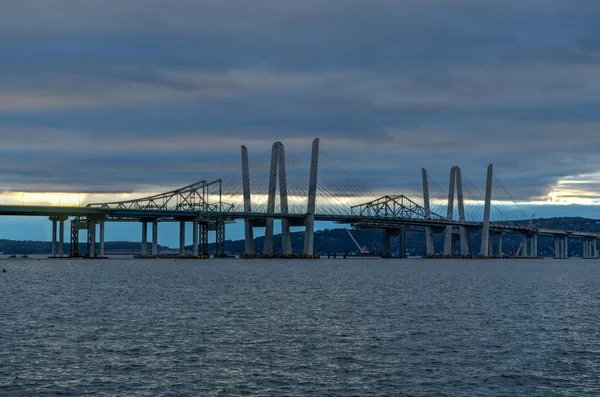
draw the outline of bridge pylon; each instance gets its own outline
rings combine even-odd
[[[280,142],[275,142],[272,147],[271,164],[269,182],[267,208],[267,213],[272,215],[275,211],[275,199],[277,187],[277,177],[279,176],[280,209],[282,214],[288,214],[289,210],[288,206],[287,181],[285,163],[284,145]],[[268,255],[273,254],[274,239],[274,218],[268,217],[266,220],[264,245],[263,248],[263,254]],[[282,236],[282,253],[287,256],[292,254],[291,244],[290,227],[288,219],[281,218]]]
[[[425,219],[427,220],[431,219],[430,199],[429,192],[428,175],[426,169],[422,167],[422,177],[423,195],[425,215]],[[429,226],[425,226],[426,252],[426,256],[434,256],[435,252],[433,236],[433,228]]]
[[[313,139],[312,149],[308,196],[307,215],[305,221],[305,227],[306,227],[303,253],[306,255],[313,255],[314,251],[314,227],[316,207],[317,180],[318,176],[319,139],[319,138]]]
[[[461,169],[457,166],[452,166],[450,173],[447,212],[447,219],[452,221],[454,214],[454,199],[456,194],[460,222],[465,222],[465,216],[464,199]],[[456,254],[456,239],[455,239],[453,226],[449,225],[445,226],[444,251],[444,256],[450,256]],[[460,254],[464,256],[469,255],[469,249],[467,232],[464,226],[459,226],[460,250]]]
[[[275,202],[277,191],[277,182],[279,182],[280,205],[282,236],[282,255],[292,255],[292,250],[290,226],[302,226],[297,222],[292,224],[293,220],[285,217],[289,212],[286,167],[284,145],[280,142],[275,142],[272,147],[268,192],[266,218],[262,219],[251,219],[251,217],[245,217],[245,254],[250,255],[255,255],[253,227],[265,227],[265,233],[263,249],[263,255],[272,255],[274,247],[274,217],[269,215],[275,215]],[[313,255],[314,226],[316,203],[319,139],[317,138],[313,141],[312,150],[307,211],[303,223],[306,228],[303,254],[308,255]],[[248,154],[246,146],[241,146],[244,213],[252,214],[252,208]]]
[[[485,257],[490,256],[491,252],[489,252],[490,230],[490,223],[491,201],[492,190],[493,168],[493,164],[489,164],[487,171],[486,189],[485,194],[484,214],[482,230],[481,245],[480,255]]]

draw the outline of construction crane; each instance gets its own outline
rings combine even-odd
[[[523,243],[521,242],[517,250],[515,250],[515,246],[512,240],[510,240],[510,242],[512,249],[513,257],[518,257],[520,253],[523,246]]]
[[[366,246],[362,246],[362,248],[354,237],[350,232],[350,231],[346,226],[345,229],[357,247],[358,249],[358,253],[361,255],[370,255],[370,253]]]

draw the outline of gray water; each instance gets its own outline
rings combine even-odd
[[[134,396],[230,396],[243,395],[342,396],[523,395],[600,395],[600,261],[568,260],[361,260],[271,261],[226,259],[205,261],[137,260],[64,261],[60,260],[1,260],[0,267],[8,270],[0,275],[0,396],[105,395]]]

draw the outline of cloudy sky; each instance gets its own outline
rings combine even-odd
[[[46,201],[81,202],[160,191],[212,177],[239,165],[239,145],[246,144],[252,156],[266,157],[273,141],[281,140],[292,155],[305,156],[314,137],[320,137],[323,150],[371,191],[383,193],[418,187],[421,166],[442,186],[451,165],[459,164],[470,181],[482,184],[487,163],[494,162],[497,175],[515,198],[542,213],[594,215],[600,198],[600,3],[596,0],[326,0],[120,0],[2,0],[0,22],[0,200],[5,203]]]

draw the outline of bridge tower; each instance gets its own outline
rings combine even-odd
[[[267,215],[275,215],[275,201],[277,190],[277,181],[279,185],[282,237],[282,253],[287,256],[292,254],[290,226],[302,226],[302,224],[292,224],[292,220],[286,217],[289,212],[286,169],[284,145],[280,142],[275,142],[272,147],[267,204]],[[264,256],[273,254],[274,240],[274,217],[268,217],[263,220],[251,218],[252,208],[248,157],[247,147],[241,146],[244,211],[247,215],[244,220],[245,226],[245,254],[250,255],[255,255],[253,228],[265,226],[265,234],[263,250]],[[303,253],[307,255],[313,255],[314,225],[316,202],[316,198],[318,163],[319,139],[317,138],[313,141],[312,148],[311,163],[308,196],[307,214],[303,222],[306,229]]]
[[[466,220],[464,204],[464,199],[461,168],[457,166],[455,172],[457,195],[458,202],[459,220],[461,222],[465,222]],[[465,256],[470,254],[469,249],[469,236],[464,226],[459,226],[460,249],[461,255]]]
[[[267,214],[274,214],[275,208],[275,199],[277,187],[277,176],[279,176],[280,209],[283,216],[281,220],[282,234],[282,253],[287,256],[292,254],[291,244],[290,227],[289,220],[284,217],[289,212],[287,190],[287,180],[286,175],[284,145],[280,142],[274,142],[272,149],[270,174],[268,191]],[[268,255],[273,254],[274,218],[270,217],[266,220],[263,254]]]
[[[252,211],[250,184],[249,169],[248,152],[246,146],[242,145],[241,147],[242,165],[243,198],[244,204],[244,213],[251,213]],[[245,253],[248,255],[254,255],[255,253],[253,230],[252,222],[249,218],[244,218],[245,232]]]
[[[426,169],[422,167],[422,177],[423,195],[425,215],[425,219],[427,220],[431,219],[430,198],[429,194],[428,175]],[[435,254],[434,244],[433,237],[433,228],[429,226],[425,227],[426,249],[426,256],[434,256]]]
[[[313,139],[312,149],[310,175],[308,196],[307,215],[305,221],[305,227],[306,227],[303,253],[306,255],[313,255],[314,249],[314,226],[316,206],[316,193],[317,189],[318,167],[319,145],[319,138]]]
[[[489,164],[487,171],[486,189],[485,193],[484,216],[482,229],[481,246],[480,255],[486,257],[493,253],[489,251],[490,229],[491,198],[492,192],[493,166],[493,164]]]
[[[447,217],[448,221],[453,219],[455,192],[456,194],[458,203],[459,221],[463,222],[466,220],[465,215],[463,190],[461,169],[457,166],[453,166],[450,171],[449,190],[448,196]],[[455,254],[456,250],[453,226],[449,225],[445,228],[444,251],[444,256],[449,256]],[[460,247],[461,255],[469,255],[469,251],[468,238],[465,227],[461,226],[459,229]]]

